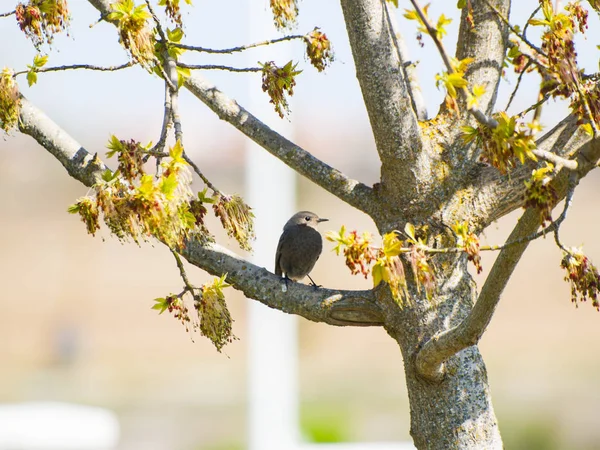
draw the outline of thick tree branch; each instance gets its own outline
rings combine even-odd
[[[267,306],[287,313],[299,315],[309,320],[334,325],[379,326],[383,324],[383,315],[375,299],[373,291],[346,291],[317,288],[299,283],[290,283],[286,292],[283,292],[282,279],[263,268],[249,262],[215,244],[202,244],[198,242],[188,242],[182,254],[189,262],[217,276],[227,273],[227,281],[243,292],[247,297],[256,299]]]
[[[456,53],[457,59],[471,58],[475,59],[469,66],[465,77],[471,86],[477,84],[485,86],[487,91],[479,100],[479,104],[483,111],[487,115],[491,114],[496,100],[498,87],[502,72],[502,68],[508,39],[508,28],[505,24],[488,5],[486,0],[471,0],[473,11],[474,28],[468,21],[468,8],[463,8]],[[508,17],[510,8],[510,0],[491,0],[490,2],[503,16]]]
[[[407,80],[393,38],[394,32],[387,19],[387,3],[381,0],[341,0],[341,4],[361,90],[382,164],[381,174],[383,194],[394,199],[397,204],[407,205],[417,195],[420,181],[428,177],[429,168],[426,163],[418,164],[424,146],[417,119],[417,115],[413,108]]]
[[[433,381],[441,381],[445,375],[444,362],[453,355],[466,348],[477,343],[490,322],[501,295],[517,264],[528,245],[529,241],[509,246],[503,249],[498,256],[488,276],[477,301],[472,310],[465,320],[455,327],[435,336],[423,345],[416,358],[417,369],[422,376]],[[525,238],[535,232],[540,224],[539,214],[536,210],[530,209],[524,213],[506,241],[510,242]]]
[[[298,283],[292,283],[285,294],[282,290],[281,278],[239,257],[217,245],[195,241],[188,241],[180,253],[192,264],[214,275],[220,276],[228,273],[227,281],[247,296],[283,312],[300,315],[310,320],[336,325],[373,326],[382,325],[383,317],[374,295],[373,291],[347,291],[324,289],[318,289]],[[20,115],[21,131],[31,136],[61,162],[71,176],[90,188],[107,167],[93,156],[41,111],[23,97]]]
[[[233,100],[228,97],[214,86],[198,75],[194,75],[186,80],[185,87],[212,110],[223,120],[227,121],[270,153],[301,174],[346,202],[369,215],[377,217],[380,213],[379,203],[372,189],[357,181],[350,179],[340,172],[315,157],[267,126]]]
[[[21,96],[21,105],[19,119],[19,130],[23,133],[31,136],[50,153],[55,156],[66,169],[70,176],[80,181],[88,187],[93,185],[107,167],[95,156],[89,153],[65,131],[58,126],[47,116],[25,98]]]

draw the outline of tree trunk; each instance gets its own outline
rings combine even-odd
[[[399,344],[403,355],[411,414],[411,434],[417,449],[502,449],[503,446],[492,404],[485,365],[477,347],[471,346],[450,358],[446,364],[446,375],[442,383],[433,383],[421,377],[417,372],[415,362],[416,354],[422,344],[435,334],[455,326],[465,318],[471,309],[476,295],[476,286],[467,270],[467,259],[462,255],[449,264],[450,269],[437,271],[437,289],[438,295],[430,300],[426,300],[422,287],[420,295],[416,290],[416,286],[409,286],[413,299],[413,304],[394,308],[389,290],[380,290],[380,299],[388,305],[389,314],[385,329]]]

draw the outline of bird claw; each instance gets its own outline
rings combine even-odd
[[[311,283],[311,287],[312,285],[314,289],[317,290],[317,289],[322,287],[322,285],[317,285],[312,278],[308,275],[307,275]]]
[[[282,285],[282,292],[287,292],[288,288],[288,281],[290,281],[288,277],[286,276],[284,277],[282,277],[283,282]]]

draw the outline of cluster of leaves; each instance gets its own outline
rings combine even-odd
[[[419,24],[417,30],[419,34],[417,37],[421,46],[423,46],[422,37],[422,33],[431,34],[434,39],[441,40],[447,33],[446,26],[452,22],[452,20],[443,14],[440,15],[433,30],[429,30],[419,14],[415,9],[405,9],[404,14],[403,14],[406,19],[415,21]],[[428,16],[428,11],[430,4],[428,4],[423,7],[422,11],[428,22],[432,23]],[[398,6],[396,1],[394,4]]]
[[[480,244],[479,239],[475,234],[471,232],[468,222],[457,222],[451,227],[457,239],[457,246],[463,249],[468,254],[468,260],[474,264],[478,274],[481,273],[482,269],[480,252]]]
[[[54,34],[58,33],[66,29],[69,24],[69,12],[66,0],[31,0],[26,3],[19,3],[15,9],[16,18],[20,28],[30,40],[31,39],[36,48],[41,46],[45,42],[49,44],[52,42]]]
[[[312,65],[320,72],[330,65],[334,58],[331,43],[324,32],[323,34],[317,26],[316,28],[305,36],[305,40],[307,47],[307,55],[310,60]]]
[[[21,102],[19,90],[11,69],[4,68],[0,74],[0,128],[6,132],[8,132],[17,125],[19,117]]]
[[[203,285],[199,288],[187,288],[179,295],[171,294],[166,297],[156,298],[152,309],[158,310],[160,315],[166,311],[173,314],[176,319],[184,325],[186,332],[199,331],[201,335],[210,339],[220,353],[225,345],[236,339],[232,331],[232,319],[226,304],[223,289],[230,286],[225,281],[227,274]],[[192,317],[185,301],[186,294],[190,294],[193,300],[196,317]]]
[[[30,87],[37,82],[37,71],[41,68],[47,63],[48,59],[48,55],[35,54],[33,64],[27,66],[29,70],[26,76],[28,83]]]
[[[379,251],[374,266],[373,264],[372,274],[374,286],[378,285],[383,281],[388,284],[394,298],[400,304],[409,299],[405,273],[403,264],[400,258],[400,253],[402,249],[402,242],[398,237],[396,231],[383,235],[383,246]]]
[[[406,241],[407,247],[403,247],[404,242],[400,239],[398,230],[384,234],[381,248],[371,245],[372,236],[366,232],[360,237],[356,231],[347,233],[345,227],[341,228],[339,232],[330,232],[326,234],[326,239],[337,244],[333,250],[339,255],[342,250],[347,265],[353,274],[362,273],[366,278],[370,271],[375,287],[383,281],[388,284],[396,301],[401,305],[408,296],[408,292],[404,267],[400,257],[402,253],[406,254],[412,268],[416,286],[420,290],[423,286],[429,299],[433,293],[435,277],[433,268],[429,263],[426,252],[428,248],[425,243],[426,236],[415,236],[415,226],[409,223],[405,226]]]
[[[111,158],[116,154],[119,165],[118,168],[119,173],[131,184],[139,177],[144,175],[143,160],[145,154],[150,146],[144,146],[132,139],[128,141],[123,140],[119,140],[116,136],[112,135],[107,146],[108,150],[106,157]]]
[[[464,142],[468,144],[474,141],[482,150],[481,159],[495,167],[502,173],[506,173],[516,165],[517,161],[524,163],[527,158],[536,162],[536,157],[532,152],[536,147],[533,131],[538,125],[529,123],[528,129],[518,122],[515,116],[509,117],[504,111],[493,115],[498,124],[494,129],[481,124],[477,127],[466,126],[462,128]]]
[[[262,68],[262,90],[268,94],[270,98],[270,102],[274,105],[275,110],[281,118],[284,118],[285,114],[289,113],[289,107],[287,95],[292,96],[294,87],[296,83],[295,77],[303,71],[296,70],[297,65],[290,61],[284,67],[279,67],[272,61],[263,64],[259,63]]]
[[[353,275],[360,273],[364,275],[365,280],[370,272],[370,266],[377,258],[377,252],[371,244],[372,240],[372,236],[370,232],[365,232],[360,236],[356,230],[346,233],[346,226],[342,226],[339,232],[330,232],[326,234],[326,239],[337,244],[333,249],[338,257],[343,248],[343,254],[345,258],[347,266]]]
[[[293,27],[297,21],[298,11],[297,0],[270,0],[270,5],[273,15],[275,25],[279,30]]]
[[[189,310],[183,299],[185,291],[181,295],[171,294],[165,297],[154,299],[155,303],[151,309],[158,310],[160,315],[166,311],[174,315],[174,317],[184,325],[186,332],[190,332],[190,323],[193,327],[192,319],[189,314]]]
[[[226,304],[223,292],[222,290],[230,285],[225,283],[226,274],[219,278],[215,278],[212,283],[207,283],[201,288],[202,294],[201,301],[194,303],[200,320],[199,328],[202,335],[208,337],[213,343],[220,353],[222,347],[236,339],[232,332],[232,319]]]
[[[568,3],[562,11],[555,10],[552,0],[540,0],[543,18],[533,18],[529,20],[529,25],[545,27],[541,37],[541,46],[542,54],[528,55],[522,53],[516,44],[510,51],[508,56],[517,73],[527,70],[537,70],[542,78],[541,91],[542,96],[548,94],[554,97],[570,98],[572,110],[582,123],[586,120],[600,122],[600,97],[595,81],[588,79],[582,79],[582,73],[577,64],[577,54],[574,41],[576,33],[586,33],[588,13],[579,2]],[[590,2],[594,8],[594,2]]]
[[[197,197],[190,200],[189,209],[196,221],[196,226],[203,235],[208,235],[209,233],[204,224],[204,218],[208,211],[205,205],[214,203],[214,198],[206,196],[208,189],[207,187],[202,191],[198,192]]]
[[[436,87],[443,86],[446,91],[445,103],[448,109],[459,113],[458,98],[459,92],[464,92],[466,96],[468,109],[477,105],[480,98],[485,92],[485,87],[482,85],[474,85],[471,91],[467,88],[468,83],[464,76],[469,65],[473,62],[473,58],[466,58],[459,60],[452,58],[450,62],[453,70],[450,72],[443,72],[440,74],[436,74]]]
[[[130,239],[137,243],[148,238],[153,237],[163,242],[172,248],[180,248],[191,233],[200,231],[196,224],[202,221],[202,217],[196,217],[190,209],[191,189],[191,176],[183,156],[183,149],[179,142],[170,149],[169,156],[160,164],[160,173],[156,178],[144,172],[141,158],[148,146],[144,147],[134,141],[122,141],[113,136],[109,144],[109,155],[118,154],[119,166],[115,172],[105,171],[101,179],[93,187],[96,197],[82,197],[67,210],[71,213],[79,214],[89,233],[93,235],[100,227],[99,216],[101,211],[105,223],[112,233],[121,240],[125,241]]]
[[[414,277],[418,290],[423,286],[428,299],[431,299],[435,289],[435,271],[433,266],[429,261],[426,251],[428,250],[427,241],[427,236],[422,229],[417,237],[415,227],[411,223],[407,223],[404,230],[408,238],[406,242],[410,250],[408,255]]]
[[[558,199],[556,191],[551,182],[554,176],[554,166],[550,163],[546,163],[543,167],[533,170],[530,180],[525,181],[526,189],[524,195],[524,208],[532,207],[538,209],[543,227],[548,222],[552,221],[551,212]]]
[[[159,0],[158,5],[163,7],[164,5],[166,14],[172,21],[181,27],[182,25],[182,21],[180,5],[180,0]],[[192,0],[184,0],[187,5],[192,5]]]
[[[154,38],[152,29],[148,23],[148,19],[152,17],[148,10],[146,4],[135,5],[134,0],[119,0],[111,3],[111,11],[106,19],[112,21],[116,21],[119,32],[120,38],[122,44],[130,54],[132,58],[143,66],[149,69],[154,58]]]
[[[561,267],[565,269],[567,273],[565,280],[570,282],[571,288],[571,299],[576,305],[578,301],[584,302],[589,298],[596,309],[600,311],[600,304],[598,300],[598,295],[600,284],[600,275],[598,270],[581,250],[582,249],[572,248],[564,252]]]
[[[254,233],[253,222],[254,215],[249,207],[239,195],[230,195],[216,194],[212,201],[214,213],[218,217],[229,236],[235,238],[242,249],[251,251],[251,242],[255,237]]]

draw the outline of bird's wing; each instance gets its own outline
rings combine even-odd
[[[286,240],[287,232],[288,231],[284,230],[279,240],[276,252],[275,263],[275,274],[279,276],[282,276],[282,272],[280,264],[281,256],[281,248],[284,241]]]

